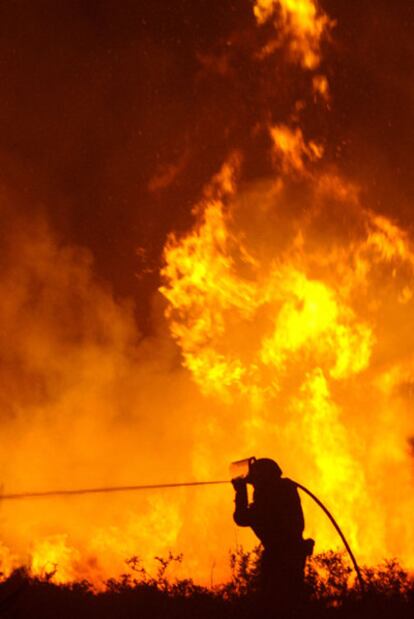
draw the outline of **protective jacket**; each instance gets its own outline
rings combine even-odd
[[[246,485],[242,485],[236,490],[234,520],[238,526],[250,526],[263,545],[265,550],[275,551],[279,554],[300,552],[303,544],[304,517],[298,492],[294,483],[286,478],[278,478],[265,486],[254,490],[253,501],[249,506]]]

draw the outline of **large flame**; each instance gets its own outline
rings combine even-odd
[[[162,291],[169,301],[168,313],[172,333],[181,348],[184,362],[204,394],[221,398],[233,412],[221,420],[223,431],[227,428],[230,449],[220,442],[219,452],[232,456],[234,440],[238,441],[241,454],[259,453],[274,455],[291,475],[318,492],[342,519],[357,553],[366,561],[375,562],[386,556],[397,555],[412,565],[413,532],[401,523],[408,522],[414,506],[413,498],[402,492],[397,504],[389,499],[395,488],[409,487],[412,467],[407,440],[410,430],[408,402],[403,387],[411,382],[412,355],[396,365],[393,350],[401,345],[401,331],[411,307],[414,251],[405,233],[389,220],[374,215],[359,204],[356,190],[334,175],[313,176],[302,196],[309,206],[299,214],[289,214],[289,191],[280,181],[236,194],[234,185],[228,182],[231,164],[225,165],[196,211],[197,221],[193,233],[178,240],[172,236],[166,249],[165,284]],[[309,532],[317,538],[319,551],[336,545],[335,537],[316,513],[308,517]],[[347,233],[343,231],[338,215],[346,221]]]

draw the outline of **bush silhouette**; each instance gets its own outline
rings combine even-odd
[[[190,579],[169,578],[170,569],[184,561],[182,555],[169,554],[166,558],[157,557],[158,568],[155,575],[149,575],[137,555],[126,560],[126,572],[120,578],[107,580],[105,591],[96,593],[87,581],[64,586],[53,584],[53,573],[42,579],[32,577],[24,570],[17,571],[0,584],[0,616],[27,619],[78,619],[98,617],[102,619],[135,617],[157,619],[162,617],[187,619],[213,617],[234,619],[265,618],[257,588],[258,571],[261,551],[259,547],[250,552],[239,548],[230,555],[231,579],[227,583],[208,588],[196,584]],[[394,559],[373,567],[366,567],[362,569],[366,587],[363,594],[343,553],[327,552],[311,557],[306,572],[307,598],[302,608],[296,611],[295,618],[365,619],[370,617],[396,619],[406,619],[414,617],[414,580]]]

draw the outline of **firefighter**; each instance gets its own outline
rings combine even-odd
[[[236,492],[234,520],[238,526],[251,527],[263,546],[259,576],[260,588],[266,605],[278,610],[287,610],[293,607],[303,596],[304,574],[306,556],[312,553],[313,540],[303,540],[304,519],[300,500],[296,486],[291,480],[282,477],[282,471],[276,462],[267,458],[252,459],[247,477],[236,478],[231,481]],[[253,485],[253,502],[248,504],[247,483]]]

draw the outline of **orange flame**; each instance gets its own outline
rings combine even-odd
[[[249,196],[236,196],[226,203],[215,196],[204,199],[194,232],[180,240],[171,237],[165,253],[166,264],[163,273],[166,283],[161,290],[170,303],[167,311],[172,334],[182,350],[183,361],[204,393],[220,397],[230,408],[239,407],[243,432],[236,432],[243,453],[272,453],[287,466],[289,472],[318,492],[341,517],[356,551],[367,561],[377,561],[383,557],[396,554],[412,565],[413,532],[396,526],[398,518],[389,499],[393,487],[408,485],[412,467],[407,448],[408,423],[393,428],[393,440],[389,436],[391,419],[401,416],[405,404],[395,391],[402,375],[394,368],[390,374],[381,355],[387,325],[382,318],[383,311],[396,315],[410,302],[414,252],[405,233],[386,218],[376,216],[360,207],[355,189],[333,176],[321,176],[313,190],[313,206],[295,221],[283,220],[281,209],[286,207],[283,184],[270,185]],[[350,229],[355,228],[355,236],[345,240],[340,229],[332,239],[332,217],[326,206],[336,200],[348,214]],[[328,549],[336,540],[315,512],[308,521],[309,531],[318,539],[318,549]],[[408,522],[413,500],[406,496],[399,500],[398,511]],[[377,289],[380,280],[389,277],[386,295]],[[247,209],[251,217],[248,229],[238,227],[246,216]],[[293,159],[292,169],[302,169],[302,159]],[[276,235],[269,234],[267,219],[272,220]],[[273,201],[273,212],[260,207]]]
[[[254,8],[255,17],[260,25],[273,19],[277,23],[282,35],[289,38],[289,53],[292,61],[298,62],[306,69],[316,69],[320,63],[321,57],[320,50],[321,40],[333,23],[321,10],[315,0],[256,0]],[[276,47],[280,44],[275,41],[272,47]]]
[[[306,163],[319,160],[323,155],[323,146],[312,140],[307,143],[305,142],[302,131],[299,127],[292,129],[285,125],[277,125],[270,128],[270,134],[274,144],[274,148],[275,160],[280,159],[282,171],[286,174],[294,172],[303,175],[307,170]]]

